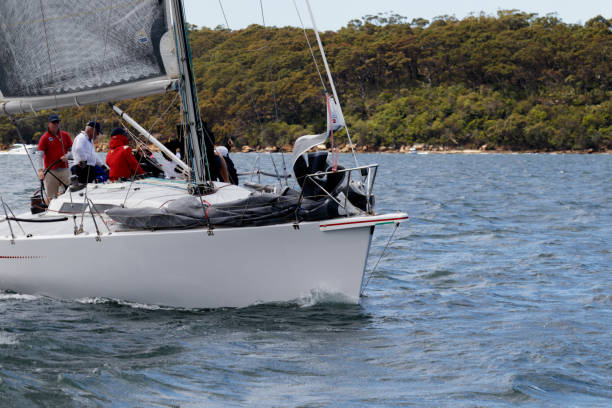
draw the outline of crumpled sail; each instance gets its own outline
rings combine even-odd
[[[327,133],[336,132],[345,126],[345,121],[343,115],[339,106],[337,102],[333,98],[328,96],[327,101]]]
[[[143,96],[165,92],[175,81],[178,71],[170,18],[170,10],[166,0],[73,0],[49,1],[1,0],[0,8],[0,114],[7,114],[90,104]]]
[[[346,126],[344,118],[337,102],[333,98],[328,96],[327,99],[327,129],[325,133],[314,135],[308,135],[298,138],[294,144],[292,165],[294,165],[298,158],[313,147],[326,142],[327,139],[332,132],[336,132]],[[306,164],[308,165],[307,156],[304,156],[306,160]]]

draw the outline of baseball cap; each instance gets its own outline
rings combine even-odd
[[[126,130],[122,127],[118,127],[114,129],[113,129],[111,133],[111,136],[120,135],[128,136],[128,134]]]
[[[87,123],[87,126],[94,128],[99,134],[102,134],[101,127],[100,123],[93,121],[91,121]]]

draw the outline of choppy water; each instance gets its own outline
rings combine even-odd
[[[203,406],[488,406],[583,406],[612,407],[612,155],[432,155],[360,155],[361,162],[375,161],[382,165],[377,182],[378,211],[401,209],[409,213],[411,221],[400,228],[372,278],[360,306],[339,305],[323,294],[285,305],[260,305],[247,308],[206,311],[180,311],[99,299],[61,300],[0,292],[0,406],[198,407]],[[26,157],[0,156],[0,193],[14,209],[28,210],[27,197],[36,185]],[[369,271],[382,251],[392,228],[380,228],[374,236]],[[254,155],[233,155],[243,169],[254,160]]]

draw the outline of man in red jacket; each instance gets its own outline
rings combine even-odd
[[[68,168],[68,153],[71,149],[72,145],[72,139],[68,133],[60,129],[60,119],[59,115],[54,113],[49,116],[47,132],[42,135],[39,141],[37,150],[38,164],[38,175],[40,180],[44,180],[45,190],[47,196],[45,200],[47,204],[59,194],[60,186],[64,192],[70,182],[70,172]]]
[[[120,179],[131,179],[136,175],[144,174],[145,173],[134,156],[131,148],[129,145],[128,133],[124,128],[120,127],[114,129],[111,133],[111,139],[109,143],[109,150],[106,157],[106,162],[110,170],[109,173],[109,179],[112,181],[116,181]]]

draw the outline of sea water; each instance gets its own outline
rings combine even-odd
[[[105,407],[295,406],[312,407],[397,406],[440,407],[555,406],[612,407],[612,155],[374,155],[357,155],[360,164],[375,162],[381,166],[376,182],[377,212],[403,210],[412,219],[400,227],[387,247],[393,226],[376,228],[366,277],[369,281],[360,305],[347,305],[326,293],[315,293],[290,303],[215,310],[177,310],[120,299],[57,299],[0,291],[0,406]],[[0,194],[14,211],[28,211],[28,197],[38,184],[26,156],[0,156]],[[233,154],[238,169],[246,171],[255,163],[255,154]],[[343,154],[340,161],[349,165],[353,157]],[[277,167],[282,168],[281,155],[274,155]],[[66,248],[66,263],[70,263],[70,247]],[[264,256],[274,256],[274,244]]]

